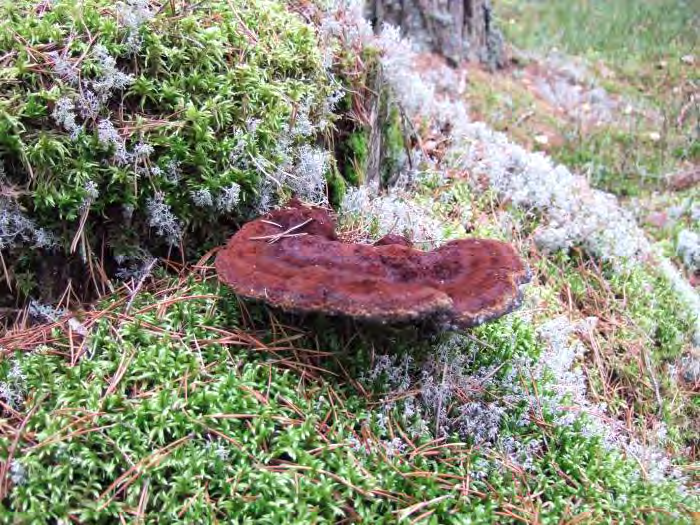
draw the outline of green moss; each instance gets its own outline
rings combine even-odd
[[[434,523],[494,522],[513,510],[512,502],[527,494],[541,521],[555,523],[575,513],[602,521],[624,521],[642,518],[676,523],[683,522],[682,505],[694,503],[680,495],[673,484],[646,482],[634,475],[634,466],[571,427],[517,426],[518,410],[507,413],[503,433],[523,441],[545,437],[548,446],[534,458],[532,469],[517,475],[477,448],[461,445],[452,437],[438,447],[429,435],[413,437],[413,445],[434,451],[389,455],[351,447],[351,439],[366,438],[378,445],[393,438],[388,429],[407,433],[409,421],[397,405],[390,426],[378,425],[376,401],[389,394],[379,382],[360,391],[353,386],[375,356],[386,353],[418,359],[432,351],[423,334],[378,327],[357,332],[356,328],[330,319],[309,320],[314,331],[292,349],[288,340],[275,346],[266,328],[269,314],[264,308],[248,306],[243,317],[235,297],[214,281],[162,282],[160,287],[137,297],[129,316],[104,316],[96,321],[84,343],[85,355],[71,365],[66,337],[57,331],[53,345],[0,363],[0,380],[25,390],[26,403],[16,409],[29,416],[14,453],[15,479],[0,509],[3,519],[40,524],[64,520],[112,522],[140,507],[145,523],[244,521],[279,523],[333,523],[351,511],[358,520],[375,523],[394,523],[398,514],[426,501]],[[540,350],[530,327],[507,319],[486,325],[473,333],[490,351],[479,352],[470,370],[511,363],[514,359],[537,356]],[[258,342],[253,349],[239,343],[243,325],[260,341],[276,348],[271,354]],[[0,458],[6,460],[15,433],[0,435]],[[114,297],[101,305],[115,314],[121,311]],[[16,364],[26,378],[11,373]],[[284,318],[284,325],[293,326],[294,319]]]
[[[600,268],[578,253],[560,253],[548,259],[541,259],[540,264],[542,274],[547,276],[547,284],[554,289],[561,290],[561,297],[582,315],[598,317],[601,324],[598,332],[600,352],[590,364],[588,378],[592,385],[592,390],[600,395],[606,392],[605,401],[611,413],[622,419],[631,408],[639,421],[660,416],[667,425],[675,447],[680,450],[696,440],[698,408],[668,375],[668,367],[673,366],[689,347],[694,324],[690,314],[668,282],[652,268],[640,265],[625,272],[615,271],[607,265]],[[660,407],[658,395],[663,399]]]
[[[258,186],[265,170],[272,172],[285,154],[279,148],[282,135],[287,133],[295,106],[308,105],[313,119],[319,114],[330,88],[313,28],[279,1],[211,1],[192,4],[154,4],[151,18],[134,31],[122,23],[126,18],[120,11],[135,8],[105,0],[59,0],[46,9],[36,9],[36,1],[3,2],[0,12],[0,46],[6,53],[0,90],[0,160],[10,184],[22,189],[18,203],[36,224],[56,234],[59,252],[67,255],[76,236],[84,258],[123,254],[137,246],[160,254],[182,246],[186,259],[198,255],[206,243],[219,243],[235,226],[235,222],[256,204]],[[183,235],[161,235],[148,205],[158,195]],[[215,203],[234,184],[240,186],[240,201],[234,209],[194,202],[194,192],[207,192]],[[107,121],[118,133],[108,140],[97,131]],[[11,267],[22,251],[34,251],[19,245],[4,261]],[[313,137],[291,135],[292,147],[315,141]],[[102,100],[87,113],[86,97],[92,93]],[[153,149],[141,156],[133,155],[141,143]],[[65,75],[66,69],[80,76],[80,85]],[[119,149],[132,154],[126,161],[120,160]],[[52,115],[63,106],[63,118]],[[134,54],[131,42],[139,43]],[[83,213],[89,214],[81,227]]]
[[[585,268],[585,258],[564,254],[557,254],[552,261],[542,261],[542,265],[553,280],[552,284],[557,284],[564,280],[572,299],[586,312],[594,313],[590,308],[591,301],[595,301],[598,294],[608,302],[598,305],[613,315],[620,315],[626,320],[631,320],[630,333],[620,332],[617,335],[637,338],[642,335],[657,364],[668,362],[680,356],[688,344],[692,325],[692,320],[686,308],[668,282],[651,268],[643,266],[636,266],[625,272],[616,271],[605,264],[601,277],[604,279],[598,281],[591,279]]]
[[[334,208],[338,208],[342,202],[346,192],[346,181],[340,174],[335,164],[334,164],[327,174],[326,177],[329,195],[329,202]]]
[[[389,104],[388,99],[381,103],[387,104],[386,115],[386,119],[382,125],[382,141],[383,153],[381,171],[381,175],[383,184],[388,185],[391,178],[396,175],[400,166],[399,164],[401,156],[405,154],[405,136],[402,117],[398,107],[394,104]]]
[[[574,170],[587,173],[593,186],[621,196],[640,196],[644,190],[658,188],[659,178],[657,174],[671,168],[667,154],[662,146],[652,143],[640,129],[633,132],[612,127],[602,127],[582,136],[574,136],[560,148],[553,152],[553,158]]]
[[[359,186],[364,183],[366,176],[366,171],[369,154],[369,131],[364,129],[358,129],[349,134],[343,143],[340,150],[345,168],[343,174],[347,182],[354,186]]]

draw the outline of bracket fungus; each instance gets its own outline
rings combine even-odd
[[[324,313],[383,323],[434,322],[449,328],[467,328],[504,315],[518,307],[521,301],[520,285],[529,281],[529,271],[512,246],[496,240],[474,239],[455,240],[429,252],[413,248],[409,240],[397,235],[388,235],[373,245],[346,243],[337,238],[333,217],[323,209],[307,207],[293,200],[289,206],[245,224],[218,254],[215,264],[219,279],[241,296],[263,301],[287,311]]]

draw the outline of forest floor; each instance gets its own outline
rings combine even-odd
[[[478,68],[469,71],[467,97],[473,114],[532,150],[541,150],[586,177],[593,186],[617,195],[653,238],[666,241],[666,254],[674,258],[678,232],[685,228],[698,229],[698,220],[690,211],[698,204],[700,178],[700,3],[691,1],[659,0],[651,2],[555,1],[546,3],[526,0],[507,0],[501,4],[499,13],[508,41],[513,43],[513,61],[505,71],[488,73]],[[689,273],[692,282],[697,277]]]
[[[547,256],[533,247],[531,217],[496,201],[492,193],[477,194],[467,173],[422,180],[411,199],[426,206],[449,238],[471,234],[506,239],[516,244],[533,268],[533,283],[519,312],[465,333],[436,336],[419,331],[363,326],[331,319],[291,316],[241,301],[217,281],[210,254],[190,269],[166,262],[150,276],[130,282],[89,309],[47,317],[43,325],[21,327],[1,337],[0,394],[4,418],[0,420],[0,517],[19,523],[107,522],[422,523],[481,523],[688,522],[697,516],[700,443],[700,361],[688,339],[692,324],[668,284],[646,266],[622,274],[578,249]],[[698,193],[700,146],[698,142],[698,48],[689,15],[693,2],[508,1],[499,6],[515,58],[505,71],[491,73],[474,66],[463,71],[470,114],[533,151],[542,151],[617,196],[692,282],[676,252],[677,233],[684,228],[699,230],[693,211]],[[357,223],[340,222],[350,232]]]

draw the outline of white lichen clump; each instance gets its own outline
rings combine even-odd
[[[434,75],[424,76],[414,71],[413,66],[416,62],[417,54],[409,40],[401,37],[399,29],[389,25],[384,25],[374,44],[382,53],[380,58],[384,80],[391,90],[396,102],[405,114],[411,118],[429,116],[436,127],[441,127],[447,124],[465,122],[469,121],[467,106],[460,100],[453,100],[448,97],[439,96]],[[453,88],[454,94],[459,94],[460,90]]]
[[[364,17],[364,0],[327,0],[323,2],[324,15],[319,26],[322,42],[327,50],[331,51],[332,46],[328,43],[336,38],[341,40],[343,47],[347,49],[360,49],[374,41],[374,32],[372,26]],[[330,52],[327,61],[332,60]]]
[[[677,252],[681,257],[685,266],[692,272],[696,272],[700,271],[700,235],[690,230],[683,230],[678,234],[677,247]]]
[[[0,186],[3,190],[0,195],[0,250],[10,249],[23,243],[30,243],[37,248],[52,248],[56,243],[55,237],[48,231],[37,226],[35,222],[26,216],[20,208],[13,195],[12,187],[6,177],[4,166],[0,160]]]
[[[217,210],[222,213],[231,213],[236,209],[240,201],[240,197],[241,189],[240,185],[236,183],[232,183],[228,187],[222,188],[217,198],[216,203]]]
[[[122,25],[128,29],[128,34],[126,44],[130,52],[134,54],[139,51],[142,45],[142,39],[139,32],[142,27],[155,16],[156,12],[151,6],[151,3],[147,0],[126,0],[126,2],[118,4],[118,11]]]
[[[328,203],[326,188],[325,174],[328,168],[328,152],[305,144],[298,148],[296,153],[297,159],[293,170],[293,174],[286,178],[287,184],[293,191],[297,197],[311,204],[324,205]]]
[[[24,401],[26,386],[26,377],[19,363],[14,361],[10,370],[7,376],[7,380],[0,383],[0,400],[15,409],[19,409]]]
[[[147,205],[147,209],[149,220],[149,225],[156,230],[157,234],[162,237],[172,246],[178,245],[182,236],[182,228],[177,218],[172,211],[171,207],[165,202],[164,194],[160,193],[149,199]]]
[[[49,248],[55,245],[55,237],[45,229],[37,227],[34,221],[25,216],[19,208],[17,204],[8,199],[0,198],[0,249],[6,249],[16,246],[20,243],[30,243],[37,248]]]
[[[93,55],[97,62],[100,69],[100,75],[90,83],[93,91],[96,93],[102,103],[107,102],[112,96],[114,91],[121,91],[134,82],[134,77],[119,70],[116,65],[116,60],[102,44],[97,44],[93,51]]]
[[[442,224],[427,208],[420,205],[415,201],[397,193],[392,193],[382,196],[373,196],[372,192],[366,187],[348,189],[341,206],[340,213],[341,222],[352,225],[355,232],[361,237],[360,241],[370,242],[390,233],[405,236],[413,242],[424,247],[435,247],[443,241]]]
[[[461,169],[467,170],[476,177],[483,177],[503,198],[519,208],[536,213],[544,220],[536,235],[536,241],[542,250],[551,252],[582,245],[592,254],[610,262],[620,269],[639,261],[650,252],[649,242],[631,214],[622,209],[614,196],[590,187],[586,180],[572,173],[564,165],[555,165],[545,154],[529,152],[522,147],[509,141],[504,134],[495,132],[483,123],[472,123],[460,126],[459,135],[454,136],[450,154],[453,165]]]
[[[9,472],[10,478],[11,483],[15,486],[19,486],[25,484],[28,478],[26,469],[22,463],[18,459],[13,459],[10,464]]]

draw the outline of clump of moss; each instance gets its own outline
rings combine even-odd
[[[326,179],[329,203],[335,208],[339,208],[343,200],[347,190],[347,186],[346,181],[339,172],[336,164],[334,163],[326,176]]]
[[[3,4],[0,20],[0,48],[4,49],[0,93],[0,160],[3,185],[18,189],[12,197],[3,196],[2,208],[26,219],[32,227],[51,235],[53,253],[77,263],[79,281],[102,265],[109,274],[110,261],[147,250],[156,253],[181,253],[186,259],[200,252],[207,243],[219,242],[245,213],[270,197],[270,183],[296,163],[296,154],[311,146],[328,116],[328,98],[332,92],[313,28],[278,2],[268,0],[185,3],[158,3],[145,0],[127,0],[123,2],[62,0],[40,4],[24,0]],[[3,246],[6,266],[37,274],[38,259],[48,252],[33,255],[36,239],[24,231]]]
[[[382,126],[383,149],[381,178],[385,186],[389,185],[391,180],[399,174],[401,156],[405,153],[405,135],[401,113],[396,105],[387,100],[386,103],[386,118]]]
[[[354,186],[359,186],[363,184],[365,180],[365,172],[369,155],[369,131],[361,129],[356,129],[350,133],[340,145],[339,152],[344,161],[344,167],[343,176],[348,183]]]

